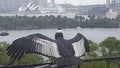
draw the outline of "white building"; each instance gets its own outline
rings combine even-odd
[[[18,9],[19,12],[26,11],[33,11],[38,10],[39,6],[37,4],[37,6],[31,2],[22,6]]]
[[[64,13],[65,11],[65,9],[61,6],[54,4],[50,4],[49,6],[44,8],[45,7],[40,7],[39,9],[41,13]]]
[[[64,13],[65,11],[65,9],[63,7],[56,4],[52,3],[47,7],[42,6],[33,4],[32,2],[29,3],[22,6],[17,10],[20,12],[25,12],[25,11],[29,12],[34,11],[34,12],[39,11],[41,13]]]
[[[117,15],[118,17],[118,12],[116,12],[111,9],[110,8],[109,12],[106,12],[106,17],[112,19],[116,19]]]

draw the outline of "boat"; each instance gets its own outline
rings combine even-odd
[[[0,32],[0,36],[6,36],[10,34],[7,32]]]
[[[81,27],[77,27],[76,29],[83,29]]]

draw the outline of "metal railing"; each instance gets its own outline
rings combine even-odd
[[[33,68],[38,66],[49,65],[54,65],[54,63],[42,63],[40,64],[30,64],[20,65],[8,66],[1,66],[0,68]]]
[[[80,65],[76,66],[76,68],[120,68],[120,57],[114,57],[112,58],[103,58],[95,59],[91,59],[83,60],[83,63]],[[41,64],[31,64],[23,65],[9,66],[0,66],[0,68],[33,68],[39,66],[50,65],[54,65],[54,63],[43,63]],[[45,68],[44,66],[43,68]],[[42,68],[42,67],[41,66],[41,68]],[[48,68],[49,68],[49,67],[48,66]]]
[[[92,59],[84,60],[84,61],[80,66],[80,68],[120,68],[120,57],[113,57],[111,58],[106,58]]]

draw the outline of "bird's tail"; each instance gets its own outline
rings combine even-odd
[[[72,56],[68,56],[70,57],[63,57],[56,59],[56,62],[58,66],[70,66],[80,64],[82,63],[82,60],[78,57]]]

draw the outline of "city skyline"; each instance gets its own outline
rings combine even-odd
[[[71,4],[76,5],[74,6],[83,5],[92,5],[101,4],[105,4],[106,2],[106,0],[91,0],[93,1],[89,0],[55,0],[55,3],[58,4],[65,4],[65,2]],[[52,0],[48,0],[49,4],[51,1]]]

